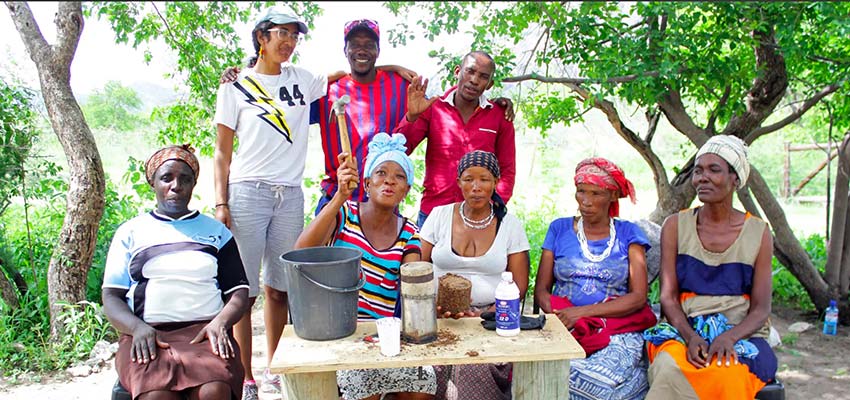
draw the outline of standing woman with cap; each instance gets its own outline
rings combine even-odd
[[[686,398],[691,399],[753,399],[757,392],[775,378],[778,360],[765,339],[769,333],[769,315],[771,308],[772,273],[771,264],[773,245],[769,228],[763,220],[733,208],[733,193],[746,184],[750,169],[745,142],[734,136],[718,135],[710,138],[698,151],[691,181],[703,205],[674,214],[664,222],[661,235],[661,308],[665,321],[643,333],[648,343],[650,389],[646,399]]]
[[[240,251],[250,285],[249,296],[252,306],[259,293],[260,269],[262,264],[265,300],[264,311],[267,344],[266,355],[270,363],[287,320],[287,282],[279,256],[292,248],[304,224],[304,197],[301,187],[306,158],[310,103],[326,94],[327,76],[314,74],[288,62],[303,34],[307,33],[307,26],[288,10],[274,7],[267,10],[256,23],[251,33],[257,60],[253,68],[243,70],[235,81],[219,87],[214,121],[218,130],[214,156],[215,178],[215,217],[232,230]],[[244,399],[257,399],[257,388],[251,368],[252,345],[251,316],[248,312],[236,325],[235,336],[241,350],[245,374]],[[267,368],[264,380],[279,389],[279,377],[270,375]],[[238,149],[234,150],[234,142],[238,137]]]
[[[145,163],[146,178],[156,194],[156,209],[124,223],[117,229],[108,252],[104,273],[102,299],[106,316],[121,335],[115,363],[121,384],[137,399],[225,399],[238,398],[242,391],[243,368],[239,359],[240,350],[231,337],[231,328],[248,309],[248,286],[238,249],[229,230],[218,221],[187,208],[200,170],[198,161],[187,145],[168,147],[158,150]]]
[[[421,229],[422,247],[422,260],[433,262],[435,278],[450,273],[463,276],[471,281],[471,310],[456,316],[446,312],[443,317],[467,317],[478,316],[484,311],[494,311],[496,286],[501,282],[501,272],[510,271],[520,291],[520,299],[524,299],[529,280],[529,245],[523,226],[517,217],[508,213],[505,204],[496,192],[501,174],[499,164],[495,154],[479,150],[464,154],[458,163],[457,182],[463,197],[461,202],[435,207]],[[436,398],[453,400],[474,399],[498,400],[511,398],[510,372],[512,364],[482,364],[476,365],[436,366],[438,390]]]
[[[635,189],[620,168],[606,159],[597,157],[583,160],[576,166],[574,179],[579,215],[575,217],[558,218],[551,223],[543,243],[535,287],[535,297],[543,312],[556,314],[585,350],[587,358],[570,362],[569,384],[570,398],[575,400],[598,399],[615,399],[619,400],[642,399],[648,388],[645,362],[643,358],[643,330],[655,324],[656,318],[647,302],[647,274],[645,253],[649,248],[649,241],[637,225],[619,218],[619,198],[629,197],[634,203]]]

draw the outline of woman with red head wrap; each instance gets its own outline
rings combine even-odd
[[[646,370],[642,358],[643,339],[641,331],[657,322],[647,303],[647,276],[645,252],[651,247],[643,231],[633,223],[616,218],[619,214],[618,198],[628,197],[634,202],[636,190],[620,168],[604,158],[588,158],[577,164],[575,179],[579,216],[556,219],[551,223],[544,242],[536,280],[535,298],[545,312],[556,314],[584,348],[588,358],[570,362],[570,399],[624,399],[643,398],[648,388]]]

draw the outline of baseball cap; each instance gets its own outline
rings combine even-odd
[[[347,42],[351,33],[356,31],[365,30],[374,36],[375,41],[379,41],[380,35],[379,25],[376,21],[368,19],[360,19],[347,22],[344,26],[344,38]]]
[[[293,23],[297,24],[299,32],[305,35],[308,31],[307,25],[296,16],[290,9],[278,6],[274,6],[267,9],[255,23],[255,27],[265,21],[269,21],[277,25],[281,25]]]

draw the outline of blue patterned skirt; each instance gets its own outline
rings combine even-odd
[[[620,400],[643,399],[649,388],[646,369],[646,360],[643,356],[644,341],[641,331],[610,336],[610,345],[585,359],[574,360],[570,362],[570,400],[599,399],[615,399]]]

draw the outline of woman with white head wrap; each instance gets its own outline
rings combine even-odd
[[[750,165],[748,161],[748,149],[745,143],[738,137],[727,135],[718,135],[710,138],[699,150],[697,154],[697,158],[705,154],[715,154],[727,162],[732,170],[738,177],[737,189],[743,188],[747,181],[750,171]]]
[[[746,145],[739,138],[723,135],[710,138],[698,152],[691,181],[703,205],[671,216],[663,224],[661,240],[661,303],[664,320],[658,325],[645,331],[644,336],[648,342],[650,390],[646,399],[686,398],[701,399],[752,399],[759,390],[775,378],[777,359],[765,339],[770,330],[768,318],[771,307],[771,277],[772,237],[766,223],[757,217],[734,209],[732,203],[733,193],[745,185],[749,174]]]
[[[418,229],[413,222],[397,214],[396,210],[408,193],[414,181],[413,163],[406,154],[405,137],[400,134],[377,133],[369,144],[368,156],[364,164],[364,189],[369,200],[365,202],[349,200],[357,185],[348,185],[359,181],[355,162],[345,152],[339,155],[340,166],[337,172],[338,190],[298,239],[294,248],[328,245],[354,248],[362,251],[361,270],[366,282],[358,295],[358,320],[369,321],[385,317],[401,316],[396,307],[400,286],[400,268],[401,264],[420,260],[421,249]],[[337,380],[344,399],[377,399],[384,393],[398,393],[396,398],[408,400],[431,399],[437,388],[433,367],[355,370],[338,371]]]

